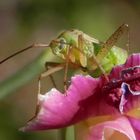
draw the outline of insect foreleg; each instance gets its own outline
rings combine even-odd
[[[47,62],[46,61],[45,66],[47,72],[50,68],[55,67],[61,64],[54,62]],[[49,76],[51,80],[54,87],[57,88],[56,85],[56,84],[52,75],[51,73]]]
[[[47,68],[45,72],[44,72],[39,76],[38,83],[38,94],[42,93],[41,92],[41,82],[42,78],[49,76],[50,76],[52,77],[50,77],[55,88],[56,86],[56,85],[52,76],[51,75],[52,74],[63,69],[65,65],[65,64],[56,63],[50,62],[46,62],[46,68]],[[52,67],[50,68],[48,70],[48,67]]]
[[[82,66],[85,67],[87,66],[87,57],[85,53],[84,52],[84,38],[82,34],[81,33],[78,37],[78,42],[79,56],[79,60]]]
[[[70,56],[70,46],[68,46],[66,54],[66,60],[64,70],[64,81],[63,79],[64,83],[64,91],[68,90],[67,89],[67,81],[68,69]]]

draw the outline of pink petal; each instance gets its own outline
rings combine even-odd
[[[106,102],[102,92],[102,87],[104,83],[103,79],[101,78],[95,79],[91,77],[87,76],[87,77],[78,75],[72,78],[71,86],[68,89],[66,94],[63,94],[58,91],[59,90],[53,89],[44,95],[39,95],[38,97],[40,109],[37,115],[35,118],[28,122],[26,126],[21,129],[23,131],[43,130],[59,128],[71,125],[76,123],[80,121],[97,115],[110,114],[115,114],[116,116],[116,111],[115,107],[111,106],[109,106]],[[102,131],[102,134],[101,132],[98,134],[102,135],[104,129],[105,128],[111,128],[118,131],[123,133],[130,138],[134,138],[132,134],[132,129],[127,119],[119,119],[115,121],[106,122],[100,125],[95,126]],[[140,65],[140,54],[135,54],[131,56],[130,56],[127,61],[124,65],[116,66],[112,71],[110,75],[109,74],[110,79],[114,78],[115,79],[119,79],[121,71],[126,68],[135,66]],[[122,125],[121,122],[126,123],[126,127],[128,124],[128,129],[130,129],[130,134],[128,131],[128,136],[125,129]],[[125,108],[129,108],[129,104],[131,108],[133,104],[137,103],[129,101],[126,105]],[[92,134],[96,136],[95,130],[94,129]],[[133,99],[133,101],[136,101],[136,99]],[[92,137],[88,136],[90,137],[88,138],[94,138]],[[98,135],[97,139],[100,136]],[[132,97],[133,98],[137,96]]]
[[[128,118],[131,123],[131,124],[133,127],[135,131],[135,136],[136,134],[137,140],[139,140],[140,138],[140,119],[138,118],[131,117],[129,116]]]
[[[133,54],[128,58],[126,63],[125,64],[126,67],[131,67],[140,65],[140,53],[136,53],[134,54]]]
[[[121,113],[126,112],[127,112],[132,109],[140,107],[140,91],[138,91],[139,89],[139,85],[135,85],[137,84],[131,82],[130,85],[132,86],[129,86],[129,84],[123,83],[122,82],[121,90],[123,91],[123,95],[122,95],[119,107],[119,109]],[[110,81],[111,80],[115,80],[113,81],[120,79],[118,80],[122,79],[121,75],[123,70],[125,70],[129,68],[133,67],[133,68],[137,66],[139,67],[140,65],[140,53],[136,53],[138,54],[134,54],[130,56],[127,60],[125,64],[114,67],[112,71],[109,76]],[[135,87],[136,89],[136,91],[134,91],[130,88],[134,87],[133,88]]]
[[[130,89],[130,85],[126,84],[127,83],[122,83],[122,87],[123,95],[122,95],[119,108],[121,113],[130,111],[131,110],[136,108],[140,108],[140,91],[133,91]]]
[[[26,126],[21,129],[23,131],[41,130],[48,129],[53,129],[62,127],[70,125],[80,121],[90,116],[95,115],[98,111],[98,105],[99,101],[97,97],[98,95],[99,97],[98,88],[100,89],[100,83],[101,83],[100,79],[93,79],[92,77],[86,76],[80,76],[80,75],[72,78],[72,82],[67,92],[67,95],[61,94],[58,90],[54,89],[53,89],[44,95],[39,95],[38,97],[40,108],[40,109],[36,117],[32,120],[28,122]]]
[[[140,132],[140,119],[139,118],[129,117],[131,116],[128,117],[133,127],[136,129]]]
[[[130,67],[139,66],[140,64],[140,53],[135,53],[137,54],[133,54],[130,56],[129,57],[126,62],[125,64],[117,66],[112,69],[112,71],[109,76],[111,80],[113,77],[115,79],[119,79],[120,77],[121,71]]]
[[[129,121],[126,117],[122,117],[120,118],[115,119],[117,120],[111,121],[107,121],[103,123],[98,124],[94,126],[91,126],[91,128],[89,128],[90,132],[85,140],[104,140],[104,135],[106,130],[109,130],[109,133],[107,134],[111,135],[113,131],[110,130],[114,130],[123,134],[131,140],[139,140],[137,139],[136,139],[135,134],[130,122]]]

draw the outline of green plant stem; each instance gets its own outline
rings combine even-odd
[[[66,128],[62,128],[58,130],[58,134],[59,133],[58,135],[60,136],[58,136],[60,140],[66,140]]]

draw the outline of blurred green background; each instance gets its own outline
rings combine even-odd
[[[102,41],[104,41],[123,23],[129,24],[130,30],[130,53],[135,52],[139,52],[140,37],[140,2],[137,0],[93,0],[27,0],[1,0],[0,3],[0,60],[1,60],[14,52],[23,48],[33,43],[49,43],[49,41],[57,36],[62,30],[74,28],[81,30],[90,35]],[[29,83],[28,83],[18,90],[13,94],[0,101],[0,140],[20,140],[24,139],[29,140],[60,140],[59,134],[59,130],[55,130],[39,132],[35,133],[23,133],[18,131],[18,127],[19,128],[24,125],[26,121],[32,117],[35,111],[36,102],[37,94],[37,76]],[[11,59],[0,66],[0,82],[20,69],[25,65],[33,60],[44,49],[42,48],[30,50]],[[51,88],[51,83],[47,81],[43,87],[45,91]],[[60,84],[59,80],[62,80],[62,75],[58,74],[56,79]],[[119,44],[122,44],[121,47],[124,47],[124,43],[120,39]],[[124,35],[125,41],[128,35]]]

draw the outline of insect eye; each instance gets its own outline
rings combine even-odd
[[[59,43],[59,49],[61,50],[65,48],[66,46],[66,40],[64,38],[60,38]]]

